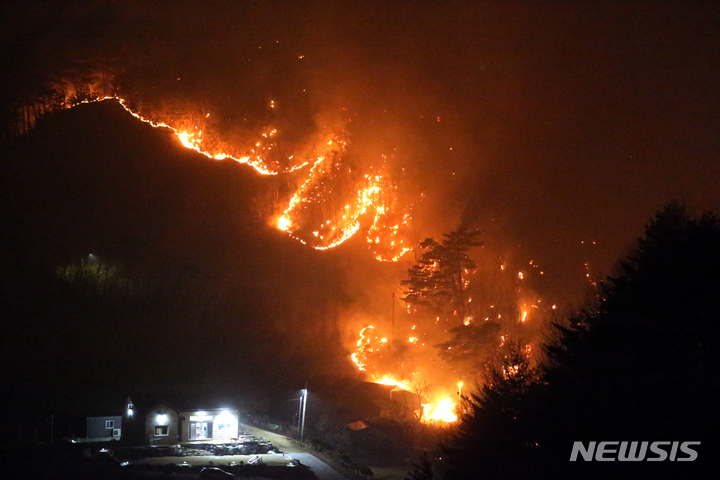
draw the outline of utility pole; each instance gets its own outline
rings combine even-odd
[[[395,308],[396,298],[396,294],[393,290],[392,297],[392,321],[391,342],[391,346],[394,342],[395,332]]]
[[[307,387],[307,381],[305,387],[302,391],[302,411],[301,424],[300,437],[301,443],[304,439],[304,434],[305,418],[308,392]]]

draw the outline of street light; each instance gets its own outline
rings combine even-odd
[[[303,389],[302,390],[302,397],[301,395],[302,403],[302,413],[301,420],[300,439],[302,443],[304,436],[305,417],[308,391],[307,388]]]

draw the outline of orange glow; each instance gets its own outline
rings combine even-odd
[[[407,381],[398,381],[394,379],[391,375],[386,375],[380,380],[373,383],[376,383],[386,385],[392,385],[404,390],[409,390],[409,386]]]
[[[518,374],[519,372],[519,365],[514,365],[505,367],[502,368],[504,378],[511,378]]]
[[[155,120],[145,117],[134,111],[127,104],[127,100],[123,98],[115,96],[106,96],[91,100],[87,100],[80,102],[76,105],[86,104],[109,100],[115,100],[130,114],[141,121],[157,128],[165,128],[170,130],[178,139],[184,147],[194,150],[203,155],[209,158],[219,160],[226,159],[230,159],[242,164],[246,164],[252,167],[259,173],[265,175],[276,175],[281,172],[273,169],[258,156],[254,159],[248,156],[236,157],[223,152],[209,152],[204,149],[204,143],[202,139],[202,131],[197,128],[192,128],[198,132],[188,132],[187,130],[178,128],[164,122]]]
[[[288,217],[284,215],[279,218],[277,225],[280,230],[287,231],[290,227],[291,223]]]
[[[368,353],[381,352],[388,348],[387,338],[374,336],[371,331],[376,330],[374,326],[370,325],[360,329],[355,351],[350,357],[360,371],[368,372],[368,368],[373,367],[368,365]],[[421,421],[426,423],[439,422],[453,422],[457,420],[454,410],[455,406],[449,397],[445,399],[433,400],[422,405],[423,411],[419,415]],[[411,374],[409,379],[399,380],[389,373],[379,375],[373,374],[368,375],[369,381],[384,385],[390,385],[403,390],[417,393],[416,389],[424,382],[412,383],[412,379],[417,373]],[[410,336],[409,342],[417,345],[418,338]],[[458,389],[462,389],[462,382],[458,382]]]
[[[361,229],[361,220],[371,213],[373,220],[366,233],[370,248],[376,251],[376,259],[383,261],[396,261],[411,249],[398,233],[409,224],[410,216],[408,212],[393,224],[389,223],[396,218],[396,207],[395,186],[388,176],[384,174],[382,166],[370,167],[371,172],[361,176],[354,176],[351,169],[342,165],[348,143],[342,136],[332,135],[322,143],[321,154],[314,162],[305,180],[295,192],[281,216],[283,220],[282,229],[301,242],[309,244],[319,250],[325,250],[342,244]],[[327,206],[328,196],[336,197],[341,194],[346,198],[343,206],[328,210]]]
[[[227,152],[208,150],[206,145],[216,145],[213,141],[206,142],[201,124],[182,127],[144,116],[130,108],[126,99],[115,96],[107,96],[81,102],[76,105],[115,99],[129,113],[138,119],[155,127],[169,129],[184,147],[216,160],[231,160],[251,166],[262,175],[288,174],[312,165],[304,180],[295,191],[275,223],[276,227],[302,243],[320,250],[330,249],[340,245],[353,236],[361,229],[361,219],[368,211],[373,217],[368,231],[368,241],[378,261],[397,261],[412,248],[401,235],[401,230],[409,225],[410,215],[407,211],[397,220],[398,210],[395,185],[383,171],[383,166],[371,167],[363,177],[347,176],[357,186],[348,204],[339,211],[332,212],[326,208],[328,199],[337,195],[334,184],[343,181],[338,173],[344,172],[349,175],[353,170],[342,165],[348,144],[344,134],[329,134],[317,141],[314,158],[295,158],[294,154],[286,158],[293,165],[283,169],[264,155],[272,151],[275,145],[273,137],[278,135],[278,129],[267,127],[249,151],[250,155],[234,156]],[[321,225],[308,226],[314,217],[309,211],[314,207],[322,207],[323,215],[330,215],[329,219],[323,217]],[[274,109],[278,105],[271,99],[268,106]],[[308,236],[307,232],[318,232],[312,236]],[[206,113],[203,118],[209,118],[210,114]]]
[[[446,398],[436,403],[430,403],[423,405],[423,421],[428,422],[455,422],[458,418],[455,412],[455,408],[456,404],[453,404],[451,398]]]
[[[376,328],[370,325],[362,329],[359,334],[359,338],[356,344],[357,349],[351,356],[352,361],[355,363],[359,370],[363,371],[367,370],[365,368],[364,358],[361,360],[361,355],[364,357],[363,352],[363,348],[368,345],[371,340],[370,338],[365,336],[366,331]]]

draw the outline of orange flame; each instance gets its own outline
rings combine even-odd
[[[408,381],[398,381],[393,378],[392,375],[385,375],[381,380],[373,382],[376,383],[386,385],[392,385],[404,390],[408,390],[410,389]]]
[[[322,191],[324,182],[340,169],[342,156],[347,147],[347,141],[339,135],[331,135],[319,141],[316,159],[305,160],[287,168],[271,167],[274,163],[263,158],[259,152],[271,151],[273,143],[266,147],[263,142],[277,134],[277,129],[269,128],[254,145],[251,155],[237,157],[223,151],[207,151],[202,129],[197,126],[182,128],[146,117],[130,108],[126,99],[116,96],[105,96],[80,102],[76,105],[111,100],[117,101],[125,110],[136,118],[155,127],[169,129],[184,147],[216,160],[231,160],[251,166],[261,175],[274,175],[294,172],[312,164],[306,178],[295,191],[281,215],[277,216],[276,227],[302,243],[309,244],[318,250],[326,250],[342,244],[360,230],[360,218],[368,211],[373,212],[374,218],[368,232],[368,241],[375,250],[384,252],[376,254],[376,259],[384,261],[396,261],[411,249],[398,234],[400,229],[407,226],[410,218],[409,213],[405,214],[399,223],[392,225],[387,224],[396,199],[394,194],[395,186],[379,171],[362,177],[351,201],[338,213],[313,230],[313,237],[307,238],[297,230],[305,223],[301,218],[312,203],[325,202],[332,189],[325,195],[319,195],[314,198],[311,194]],[[270,101],[270,108],[276,108],[276,101]],[[287,160],[295,159],[292,154]]]
[[[436,403],[430,403],[423,405],[423,419],[427,422],[455,422],[458,418],[455,412],[455,408],[457,404],[452,403],[452,399],[448,397]]]
[[[351,358],[359,370],[366,372],[372,367],[368,363],[367,352],[377,351],[378,344],[384,346],[378,348],[385,348],[388,339],[375,337],[371,336],[370,331],[375,330],[374,326],[370,325],[361,329],[359,333],[359,338],[356,343],[356,351],[352,353]],[[453,404],[450,398],[429,402],[422,405],[422,412],[419,420],[425,423],[442,422],[453,422],[457,420],[457,416],[454,411],[456,404]],[[384,385],[390,385],[408,391],[413,391],[411,384],[412,379],[401,380],[397,380],[392,374],[388,373],[381,376],[373,374],[369,375],[369,381]],[[417,339],[414,337],[410,337],[412,343],[417,344]],[[462,390],[462,382],[458,382],[458,388]]]
[[[365,336],[365,332],[370,329],[376,328],[372,325],[362,328],[359,334],[360,338],[358,340],[356,345],[357,349],[351,356],[352,361],[355,363],[359,370],[365,371],[365,365],[364,360],[360,360],[360,356],[363,355],[363,349],[371,340],[370,338]]]

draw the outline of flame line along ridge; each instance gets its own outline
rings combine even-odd
[[[179,128],[162,121],[153,120],[133,110],[126,99],[118,96],[105,96],[74,103],[67,108],[109,100],[115,100],[133,117],[156,128],[165,128],[171,131],[185,148],[191,149],[210,159],[219,160],[230,160],[249,165],[262,175],[290,174],[312,164],[307,177],[294,193],[275,225],[279,229],[286,232],[290,237],[317,250],[326,250],[339,246],[360,230],[360,219],[369,209],[374,211],[372,223],[368,231],[368,242],[373,248],[381,249],[379,231],[383,228],[389,232],[389,237],[396,235],[400,224],[406,227],[410,217],[407,211],[399,223],[391,227],[379,225],[381,219],[387,216],[395,199],[389,199],[396,187],[380,172],[363,176],[349,203],[330,220],[323,219],[322,225],[312,232],[319,244],[302,237],[298,232],[307,222],[299,218],[313,201],[310,195],[317,192],[331,194],[333,190],[322,192],[323,182],[337,172],[342,163],[339,158],[345,153],[348,145],[347,139],[342,136],[332,135],[322,142],[322,151],[318,152],[314,160],[310,158],[297,165],[283,169],[273,169],[257,153],[253,159],[251,155],[236,156],[223,152],[209,152],[203,148],[203,131],[197,126],[188,130]],[[403,240],[386,239],[389,246],[384,247],[388,252],[379,255],[376,249],[375,258],[380,261],[396,261],[411,249],[403,244]],[[261,135],[265,138],[272,137],[278,132],[275,128]],[[262,140],[254,145],[260,148]],[[294,155],[287,158],[292,161]]]
[[[116,101],[130,114],[141,121],[150,125],[156,128],[167,128],[174,134],[185,148],[192,149],[208,158],[216,160],[232,160],[242,164],[246,164],[250,166],[262,175],[277,175],[280,173],[291,173],[307,166],[310,162],[306,161],[298,165],[282,170],[271,170],[267,163],[260,159],[258,154],[254,160],[251,156],[246,156],[236,157],[224,152],[212,153],[207,151],[202,148],[202,131],[200,130],[196,133],[185,131],[161,121],[156,121],[146,117],[131,109],[128,105],[126,99],[116,96],[105,96],[94,99],[81,101],[70,106],[70,108],[80,105],[100,102],[110,100]],[[271,134],[277,133],[274,129]]]

